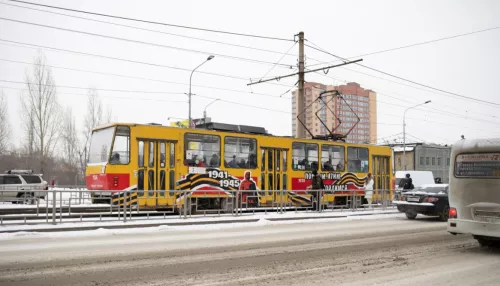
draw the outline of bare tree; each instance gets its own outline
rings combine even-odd
[[[78,167],[79,159],[79,145],[75,120],[74,115],[73,117],[71,108],[67,107],[66,111],[64,115],[64,122],[62,127],[61,136],[63,146],[64,162],[70,166],[75,168]]]
[[[80,160],[80,167],[82,171],[85,166],[87,157],[87,153],[89,149],[90,145],[90,139],[92,130],[100,125],[111,122],[112,114],[111,109],[108,109],[105,115],[103,113],[103,106],[98,94],[95,89],[92,88],[88,90],[87,107],[87,113],[84,119],[83,138],[81,147],[78,153]]]
[[[23,129],[25,133],[25,140],[23,144],[22,145],[22,152],[32,157],[35,156],[35,151],[34,128],[34,119],[33,112],[31,109],[29,112],[25,109],[23,105],[21,105],[21,112],[20,112]],[[23,99],[24,94],[21,94],[21,102]]]
[[[88,149],[90,142],[90,137],[93,129],[103,124],[111,122],[112,113],[110,108],[104,117],[102,103],[96,90],[94,89],[89,89],[88,93],[87,108],[87,113],[84,120],[84,128],[83,132],[84,140],[84,148]]]
[[[88,149],[88,145],[90,144],[90,138],[93,128],[101,124],[103,120],[103,114],[102,105],[98,97],[98,92],[94,89],[89,89],[87,96],[87,113],[84,119],[84,128],[83,132],[84,140],[84,148]]]
[[[10,132],[10,128],[8,118],[7,105],[7,101],[3,92],[4,91],[0,91],[0,155],[5,154],[8,148],[9,141],[11,133]]]
[[[28,121],[24,122],[28,135],[26,139],[32,142],[27,142],[34,150],[39,157],[41,173],[43,173],[46,161],[52,156],[57,145],[62,124],[62,120],[59,103],[57,99],[55,83],[50,68],[46,66],[44,54],[40,53],[34,60],[33,72],[31,77],[27,71],[25,80],[28,90],[27,94],[23,94],[21,101],[24,117]]]
[[[112,109],[110,108],[107,109],[106,118],[105,116],[103,124],[104,123],[111,123],[113,119]]]

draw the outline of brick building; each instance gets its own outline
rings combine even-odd
[[[336,96],[329,96],[324,99],[331,111],[324,107],[322,102],[317,101],[305,111],[304,117],[306,126],[315,136],[328,134],[328,130],[324,127],[316,116],[316,113],[319,109],[318,115],[331,131],[339,122],[335,120],[335,116],[339,118],[342,123],[335,133],[340,133],[345,134],[353,127],[357,120],[356,114],[360,119],[360,121],[347,137],[347,142],[356,143],[376,143],[377,139],[377,123],[376,94],[374,91],[363,89],[359,84],[352,82],[345,85],[335,86],[311,82],[307,82],[304,86],[305,92],[304,107],[308,106],[316,100],[323,91],[328,90],[336,90],[340,92],[345,100],[345,102]],[[300,112],[297,105],[297,96],[298,90],[292,91],[292,134],[296,138],[297,124],[301,124],[297,120],[297,116]],[[310,135],[307,132],[301,137],[310,138]]]

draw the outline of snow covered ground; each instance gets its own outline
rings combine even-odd
[[[361,220],[374,220],[391,217],[402,217],[402,213],[397,213],[393,210],[388,211],[376,210],[371,211],[358,211],[328,212],[319,213],[305,212],[269,213],[244,214],[236,216],[227,215],[225,216],[197,216],[189,217],[185,219],[178,216],[173,216],[165,218],[155,219],[128,220],[127,222],[119,221],[115,218],[106,218],[108,220],[87,222],[69,222],[59,223],[59,219],[55,225],[45,223],[34,225],[0,225],[0,232],[11,231],[31,231],[52,229],[71,228],[77,229],[86,227],[101,228],[121,226],[125,228],[129,226],[140,226],[145,228],[149,228],[153,231],[166,228],[193,229],[219,229],[239,227],[243,225],[258,225],[303,224],[314,222],[346,221]],[[0,237],[4,238],[9,237],[16,237],[16,234],[10,233],[0,233]],[[138,230],[132,229],[124,229],[125,232],[129,231],[133,232]],[[110,233],[119,230],[113,229]],[[178,225],[180,224],[192,224],[190,225]],[[52,235],[47,233],[43,235]],[[85,231],[77,231],[80,233]]]
[[[165,226],[136,229],[104,230],[55,233],[22,233],[0,235],[0,284],[23,285],[263,285],[497,285],[500,280],[500,253],[482,248],[469,236],[454,236],[446,232],[446,224],[435,219],[424,217],[408,221],[402,214],[378,215],[312,220],[273,221],[263,218],[254,223],[239,223],[219,225]]]

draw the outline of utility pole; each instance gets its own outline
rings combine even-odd
[[[297,105],[298,109],[301,113],[305,107],[304,103],[305,101],[304,89],[305,77],[304,69],[305,71],[304,58],[304,32],[299,32],[299,60],[298,65],[299,63],[298,76],[298,82]],[[296,121],[296,138],[304,138],[304,127]],[[299,121],[305,122],[304,117],[304,113],[299,115]]]
[[[299,32],[298,36],[299,38],[298,42],[299,46],[298,72],[294,73],[263,80],[248,83],[247,86],[278,80],[285,78],[298,76],[297,108],[298,108],[299,114],[297,118],[300,123],[299,125],[296,121],[296,138],[305,138],[305,126],[301,125],[306,123],[304,119],[305,99],[305,92],[304,88],[305,78],[305,74],[308,73],[327,70],[333,68],[351,64],[356,63],[362,61],[362,59],[355,60],[351,61],[343,60],[343,62],[338,64],[323,67],[315,69],[309,69],[305,72],[304,49],[304,32]],[[295,40],[297,35],[294,35],[294,40]]]

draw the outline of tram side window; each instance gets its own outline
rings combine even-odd
[[[127,126],[117,126],[115,135],[114,142],[111,154],[110,164],[121,165],[126,165],[130,163],[130,128]]]
[[[296,142],[292,144],[292,148],[293,170],[307,171],[318,170],[318,145],[316,144],[304,143],[300,143]]]
[[[190,133],[185,133],[185,165],[189,166],[208,167],[220,167],[220,136],[209,135]]]
[[[138,166],[140,167],[144,167],[144,154],[145,146],[143,141],[139,141],[138,144]]]
[[[286,172],[287,170],[287,151],[285,150],[282,151],[283,157],[283,171]]]
[[[345,170],[345,160],[344,147],[342,146],[326,145],[322,145],[322,170],[327,171],[332,171],[341,172]]]
[[[170,168],[174,168],[175,166],[175,145],[174,143],[170,143]]]
[[[367,148],[352,147],[348,147],[348,171],[351,172],[363,173],[368,172],[368,163],[369,153]]]
[[[246,168],[253,169],[257,168],[257,140],[252,138],[230,137],[225,137],[224,142],[224,166],[227,168]]]

